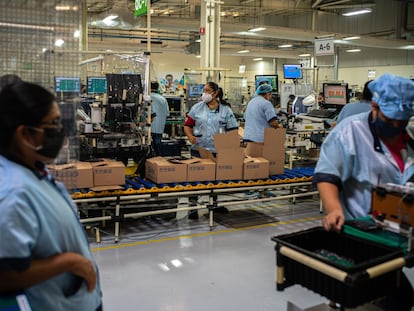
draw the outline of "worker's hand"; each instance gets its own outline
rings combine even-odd
[[[197,138],[195,136],[191,136],[190,135],[189,140],[191,143],[191,144],[195,144],[193,145],[197,144]]]
[[[345,218],[342,209],[335,209],[328,213],[323,219],[323,225],[325,229],[325,230],[330,231],[340,232],[344,224]]]
[[[95,289],[97,281],[97,277],[96,272],[94,268],[94,264],[87,258],[77,253],[68,253],[61,254],[63,255],[70,256],[70,261],[69,259],[70,264],[69,271],[74,274],[84,279],[87,285],[89,292],[91,292]]]

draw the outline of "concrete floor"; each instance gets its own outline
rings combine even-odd
[[[227,228],[218,224],[210,231],[207,218],[202,216],[197,220],[189,220],[185,214],[178,214],[177,219],[167,220],[158,217],[139,219],[121,225],[121,234],[119,243],[115,243],[110,229],[102,230],[102,242],[98,244],[94,242],[91,234],[91,244],[99,269],[103,291],[104,311],[134,311],[138,310],[153,311],[209,311],[213,310],[264,311],[287,311],[316,309],[318,305],[325,306],[329,302],[325,298],[297,285],[278,292],[275,286],[276,266],[274,244],[271,240],[273,236],[321,225],[318,198],[297,199],[296,205],[289,201],[276,201],[264,203],[251,204],[247,206],[277,218],[279,222],[240,229]],[[288,306],[289,301],[297,307]],[[374,310],[367,307],[360,310]]]

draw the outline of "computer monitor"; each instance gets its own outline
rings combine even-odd
[[[284,64],[283,67],[283,71],[284,79],[302,79],[302,65],[300,64]]]
[[[324,104],[325,108],[338,108],[340,109],[349,102],[349,96],[348,83],[323,83]]]
[[[87,77],[87,93],[90,94],[103,94],[107,92],[107,81],[105,77]]]
[[[267,81],[267,85],[268,83],[272,88],[272,92],[278,93],[278,75],[255,75],[255,87],[257,91],[257,89],[262,81]]]
[[[182,102],[182,98],[180,97],[166,97],[167,102],[168,102],[170,114],[170,116],[181,116]]]
[[[71,77],[55,76],[54,79],[54,89],[56,93],[80,93],[81,81],[79,77]]]
[[[202,94],[204,86],[204,84],[190,84],[188,88],[188,96],[191,97],[200,97]]]

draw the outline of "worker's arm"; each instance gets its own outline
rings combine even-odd
[[[185,124],[184,128],[184,132],[185,134],[188,138],[191,143],[191,144],[195,144],[197,143],[197,139],[193,134],[193,128],[189,126],[186,126]]]
[[[323,224],[324,228],[328,231],[333,231],[340,232],[344,224],[345,217],[340,203],[339,196],[339,192],[338,188],[335,184],[327,182],[318,182],[317,185],[322,203],[323,207],[326,211],[326,215],[323,220]]]
[[[274,128],[283,128],[283,124],[279,123],[275,117],[274,119],[273,119],[269,121],[269,125]]]
[[[78,276],[84,279],[90,292],[96,287],[97,278],[93,263],[85,257],[77,253],[69,252],[60,254],[42,259],[33,260],[31,263],[29,268],[21,271],[13,270],[0,270],[0,294],[8,294],[25,289],[45,281],[62,273],[68,272]]]

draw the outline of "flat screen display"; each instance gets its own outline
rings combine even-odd
[[[107,81],[105,77],[87,77],[87,93],[90,94],[103,94],[107,92]]]
[[[203,94],[202,93],[204,86],[204,84],[191,84],[193,85],[189,85],[189,94],[188,92],[189,97],[199,97]]]
[[[167,102],[168,102],[170,114],[173,115],[180,115],[181,113],[182,99],[179,97],[166,97]]]
[[[324,101],[325,105],[336,106],[342,106],[348,103],[349,99],[348,92],[348,84],[346,83],[324,83],[323,85]]]
[[[283,71],[284,79],[302,79],[302,68],[301,64],[284,64],[283,67]]]
[[[255,75],[255,87],[257,91],[257,89],[262,81],[267,81],[267,85],[268,83],[272,88],[272,92],[278,92],[278,75]]]
[[[54,88],[56,93],[80,93],[81,81],[79,77],[65,77],[57,76],[55,77],[54,78]]]

